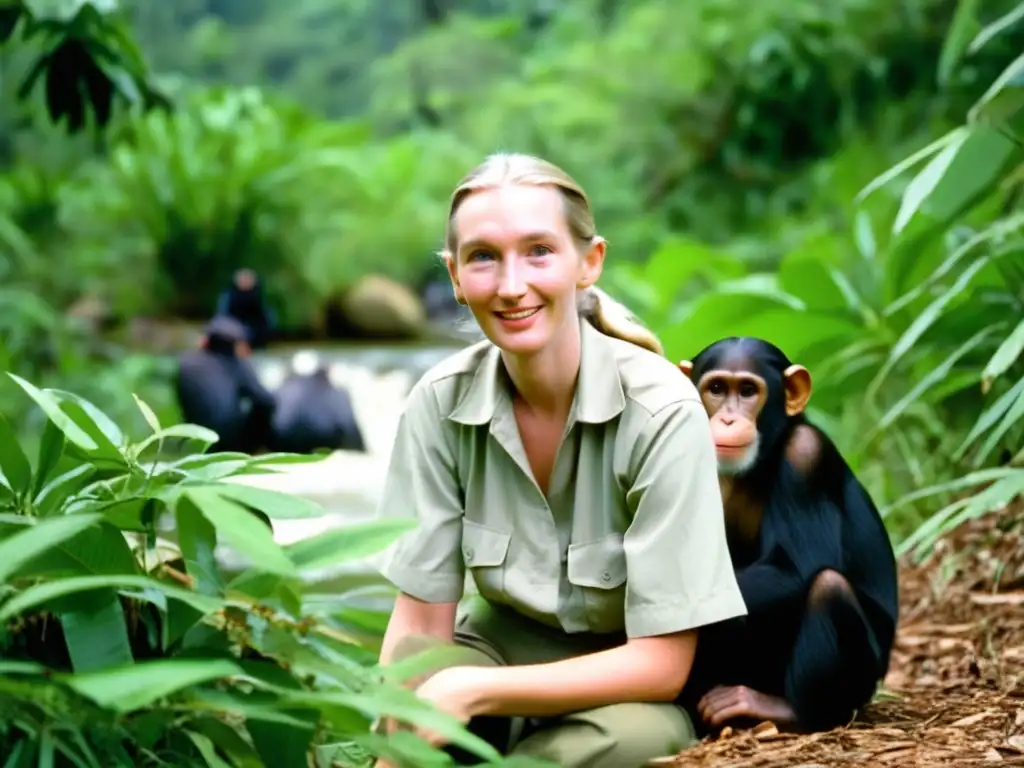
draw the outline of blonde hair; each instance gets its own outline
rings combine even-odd
[[[519,153],[497,153],[489,156],[459,182],[451,198],[443,250],[440,255],[446,260],[453,259],[458,247],[454,219],[460,205],[472,192],[503,186],[522,185],[553,186],[561,194],[567,226],[578,248],[582,251],[591,246],[598,237],[588,198],[581,186],[562,169],[543,159]],[[596,287],[590,286],[579,293],[577,302],[580,315],[599,331],[608,336],[632,343],[660,355],[665,355],[658,338],[648,329],[624,306]]]

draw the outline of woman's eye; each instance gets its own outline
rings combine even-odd
[[[485,260],[491,258],[491,254],[487,251],[483,250],[479,250],[473,252],[468,255],[467,260],[470,262]]]
[[[552,250],[546,246],[542,245],[533,245],[530,252],[532,256],[540,257],[548,255],[552,253]]]

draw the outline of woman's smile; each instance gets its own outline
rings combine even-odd
[[[519,330],[524,330],[532,325],[534,320],[543,307],[533,307],[531,308],[518,308],[510,310],[498,311],[494,313],[506,329],[514,331]]]

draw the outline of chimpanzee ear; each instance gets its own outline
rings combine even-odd
[[[692,380],[693,367],[694,367],[692,362],[688,360],[681,360],[678,365],[683,374]]]
[[[795,416],[803,412],[810,398],[812,390],[812,382],[810,373],[804,366],[794,364],[790,366],[783,372],[786,410],[788,416]]]

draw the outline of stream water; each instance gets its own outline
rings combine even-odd
[[[366,453],[337,450],[321,461],[283,467],[282,471],[271,474],[239,478],[240,482],[308,498],[321,505],[326,512],[321,518],[274,521],[275,538],[281,545],[308,538],[331,528],[368,520],[373,515],[384,485],[386,471],[399,418],[412,385],[428,369],[464,346],[465,342],[453,341],[425,346],[390,345],[354,346],[293,346],[257,353],[253,359],[259,378],[271,390],[276,389],[288,374],[295,354],[305,349],[315,352],[322,362],[332,367],[332,381],[348,388],[367,449]],[[370,584],[374,583],[373,572],[365,563],[355,563],[334,572],[349,585],[354,575],[360,575]],[[226,565],[243,565],[230,550],[224,549],[217,554]],[[384,608],[379,599],[371,599],[372,604]],[[317,574],[318,581],[329,574]]]

